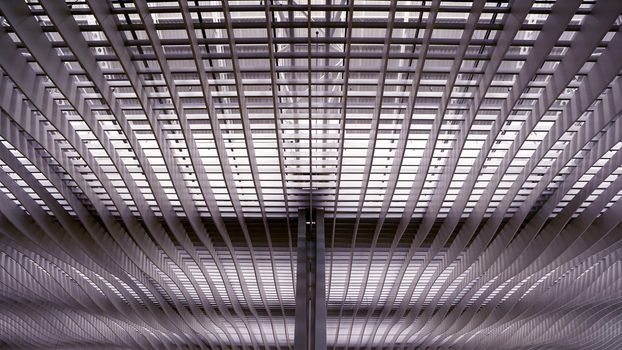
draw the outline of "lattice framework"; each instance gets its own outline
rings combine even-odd
[[[416,1],[299,1],[0,0],[0,318],[0,346],[11,348],[293,348],[294,340],[296,219],[300,208],[322,209],[326,214],[326,252],[327,344],[332,349],[367,347],[495,349],[577,348],[612,349],[620,348],[620,262],[622,166],[622,59],[622,2],[614,0]]]

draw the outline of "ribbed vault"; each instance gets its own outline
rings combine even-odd
[[[381,1],[353,0],[170,1],[158,0],[0,0],[0,349],[294,349],[295,339],[299,211],[323,212],[326,322],[326,341],[328,349],[618,349],[622,347],[622,27],[622,0]]]

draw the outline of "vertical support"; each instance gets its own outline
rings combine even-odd
[[[314,314],[315,322],[313,323],[314,329],[314,349],[326,349],[326,319],[327,315],[325,279],[325,244],[324,221],[324,209],[315,209],[315,223],[313,226],[315,229],[315,253],[313,257],[315,258],[315,277],[313,281],[315,286],[314,290],[315,294],[314,301]]]
[[[323,210],[316,210],[309,215],[306,210],[299,210],[298,217],[297,275],[296,298],[295,350],[326,349],[326,311],[325,288],[325,249],[324,216]]]
[[[297,252],[297,268],[296,301],[295,324],[295,350],[304,350],[308,349],[308,328],[307,324],[308,310],[307,302],[308,298],[307,293],[307,251],[306,238],[307,234],[306,213],[305,209],[299,209],[298,214]]]

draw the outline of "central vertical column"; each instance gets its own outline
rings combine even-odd
[[[327,309],[325,293],[326,293],[325,282],[325,245],[324,222],[324,211],[318,208],[315,212],[315,225],[312,225],[315,229],[313,257],[315,266],[313,279],[314,303],[314,321],[313,325],[314,343],[314,349],[326,349],[326,325]]]
[[[299,210],[298,217],[297,271],[295,335],[295,350],[326,349],[326,311],[325,288],[325,249],[324,226],[324,215],[323,210],[315,210],[311,212],[304,210]]]
[[[308,342],[308,330],[307,319],[308,315],[307,276],[308,265],[307,260],[307,245],[306,241],[307,231],[307,225],[306,210],[299,208],[298,217],[297,250],[297,266],[296,301],[295,324],[295,350],[304,350],[309,349]]]

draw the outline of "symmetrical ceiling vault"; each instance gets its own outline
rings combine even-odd
[[[325,310],[326,346],[331,349],[620,349],[622,343],[622,0],[425,0],[244,0],[238,1],[166,0],[0,0],[0,349],[294,349],[295,338],[299,225],[322,225],[325,242]],[[324,222],[317,221],[308,213],[324,213]]]

